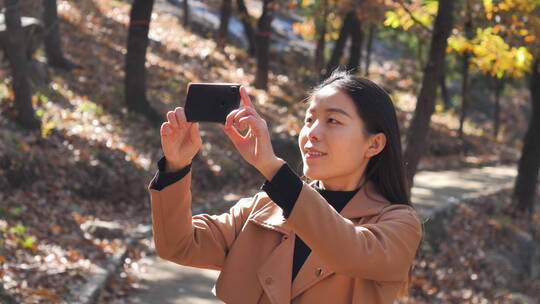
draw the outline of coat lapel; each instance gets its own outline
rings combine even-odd
[[[269,203],[254,214],[249,220],[260,226],[283,234],[280,242],[258,270],[257,275],[259,282],[269,300],[274,304],[281,304],[290,303],[291,297],[292,281],[291,283],[294,245],[294,234],[291,228],[283,224],[284,220],[282,209],[270,200]]]
[[[368,182],[345,206],[340,213],[344,218],[351,219],[357,219],[363,217],[372,216],[380,213],[385,206],[389,205],[389,202],[376,192],[372,182]],[[313,252],[311,252],[305,262],[300,269],[292,284],[292,295],[291,299],[293,299],[320,281],[335,273]],[[369,198],[366,194],[366,188],[369,193]],[[309,185],[314,187],[314,181]]]
[[[325,265],[325,264],[315,253],[311,252],[308,256],[306,260],[300,269],[297,275],[292,283],[292,294],[291,299],[293,299],[315,284],[329,276],[335,272]]]

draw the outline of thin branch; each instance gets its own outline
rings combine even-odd
[[[394,0],[394,2],[397,2],[405,11],[414,22],[418,25],[424,29],[429,33],[432,34],[432,29],[426,26],[416,18],[407,6],[400,0]]]

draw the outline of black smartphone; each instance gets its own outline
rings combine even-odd
[[[236,83],[189,83],[187,96],[185,106],[185,114],[188,122],[212,122],[225,124],[227,115],[233,110],[238,108],[240,104],[240,84]]]

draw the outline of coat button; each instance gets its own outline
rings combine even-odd
[[[270,277],[269,277],[265,279],[265,284],[267,285],[271,285],[273,283],[273,279]]]
[[[323,270],[322,268],[317,268],[315,272],[316,276],[318,276],[322,275],[324,271]]]

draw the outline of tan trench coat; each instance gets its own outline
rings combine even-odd
[[[368,199],[365,189],[373,189],[373,185],[369,184],[358,192],[338,214],[312,186],[304,183],[296,204],[288,219],[283,219],[282,210],[263,191],[250,198],[242,199],[231,208],[229,212],[219,215],[200,214],[192,217],[191,207],[192,195],[190,188],[192,176],[191,172],[182,179],[166,187],[160,191],[149,188],[151,203],[154,241],[158,257],[183,265],[218,270],[222,271],[212,291],[219,298],[228,304],[251,303],[295,304],[336,303],[392,303],[405,282],[422,234],[421,225],[413,208],[406,205],[392,205],[381,196],[370,190]],[[295,233],[299,236],[312,250],[294,281],[291,282]]]

